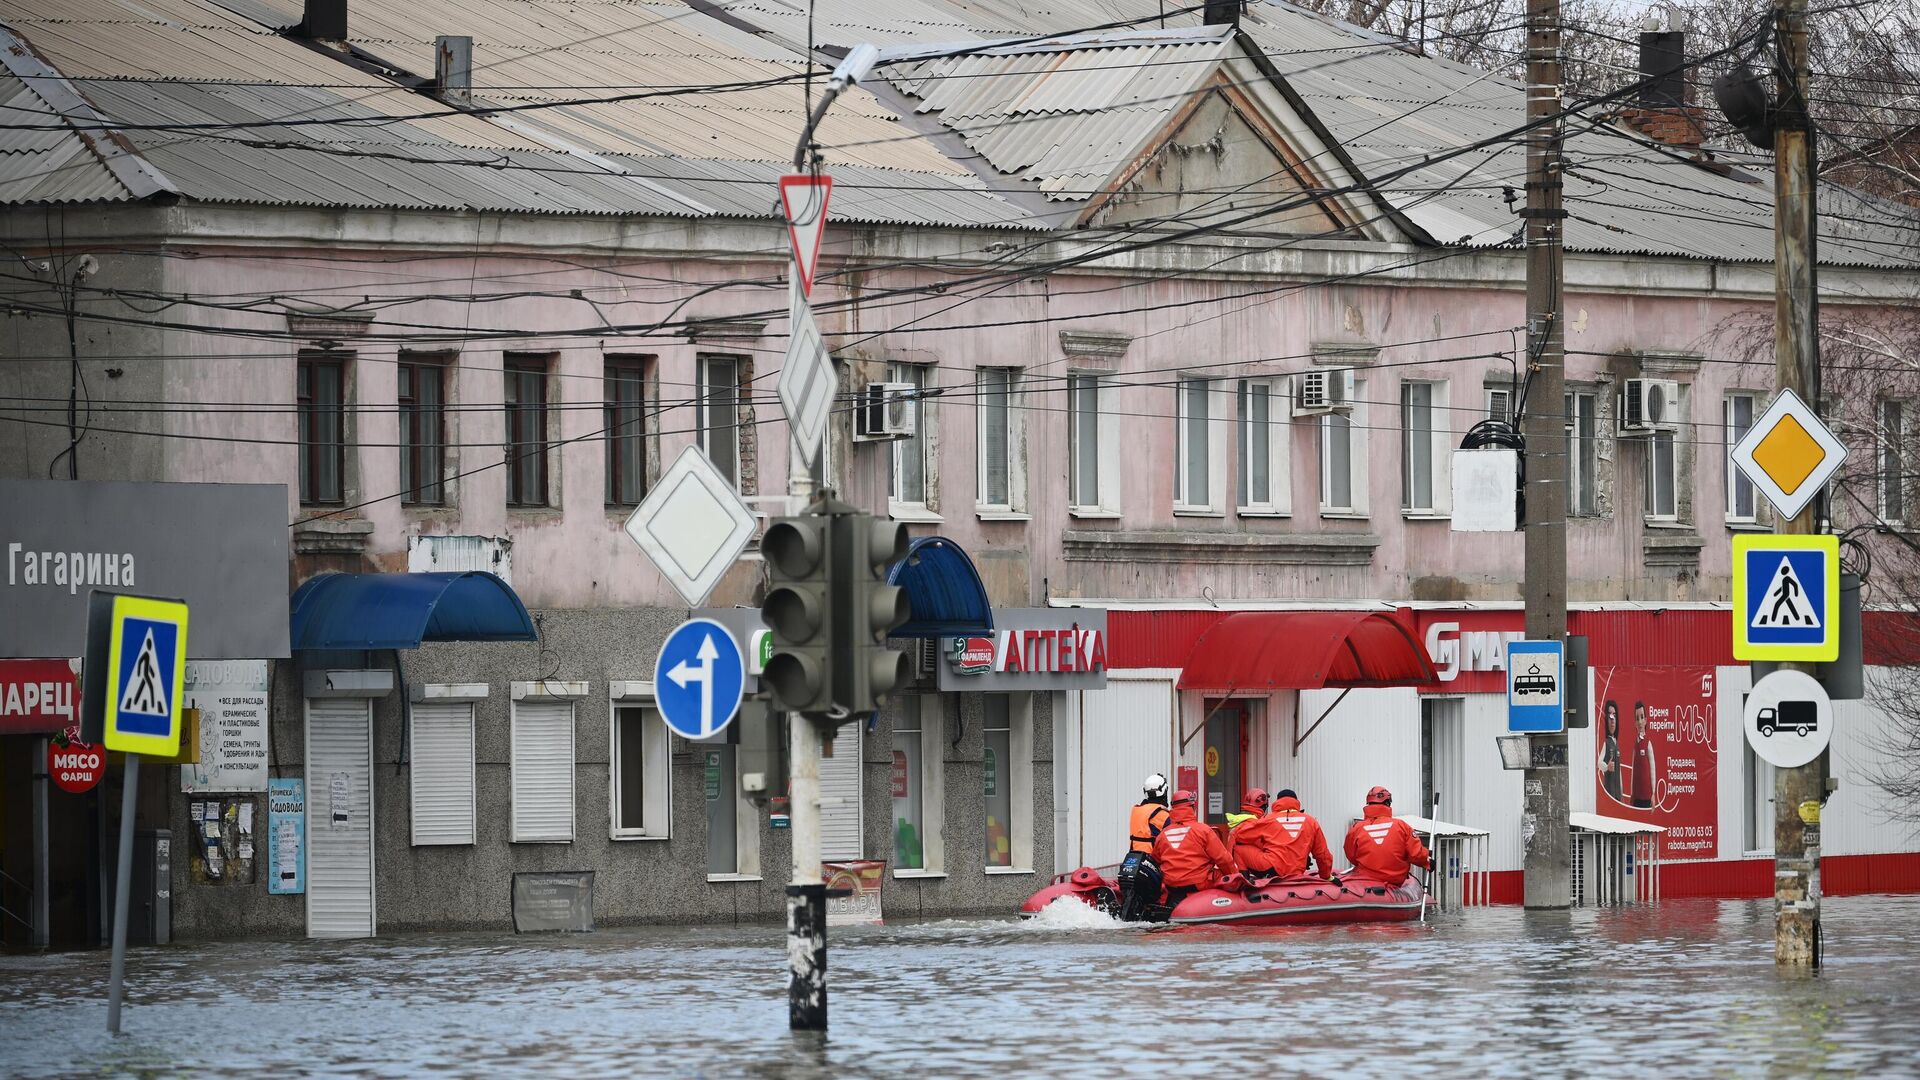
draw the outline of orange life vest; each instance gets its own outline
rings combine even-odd
[[[1165,825],[1169,811],[1167,806],[1149,802],[1136,805],[1131,810],[1129,830],[1130,834],[1130,851],[1152,854],[1154,850],[1154,842]]]

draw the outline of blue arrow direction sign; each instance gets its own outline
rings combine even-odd
[[[1553,733],[1565,730],[1564,644],[1555,640],[1521,640],[1508,643],[1508,674],[1509,733]]]
[[[745,662],[739,647],[726,627],[710,619],[691,619],[677,627],[664,641],[656,661],[654,688],[656,705],[670,729],[688,739],[706,739],[724,730],[737,713],[745,686]]]

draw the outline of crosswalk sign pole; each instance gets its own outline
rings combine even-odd
[[[127,931],[128,925],[140,754],[130,752],[125,755],[126,762],[117,867],[109,990],[107,1027],[110,1034],[121,1034],[121,1007],[123,998]]]

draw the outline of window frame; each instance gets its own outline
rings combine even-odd
[[[1237,515],[1245,517],[1287,517],[1292,513],[1291,424],[1292,393],[1286,376],[1239,379],[1236,386],[1235,411],[1237,465],[1235,481],[1235,503]],[[1267,458],[1268,490],[1265,499],[1253,499],[1251,465],[1255,458],[1254,438],[1257,423],[1267,427]],[[1251,417],[1252,389],[1261,387],[1267,400],[1268,414],[1265,421],[1256,421]]]
[[[744,381],[747,376],[747,359],[738,354],[699,354],[696,360],[696,392],[695,396],[696,444],[720,472],[729,479],[736,491],[741,491],[745,460],[744,420],[743,413],[745,404]],[[727,364],[732,375],[725,383],[731,390],[731,399],[724,402],[731,409],[731,422],[724,425],[715,424],[712,412],[721,402],[713,392],[719,386],[714,377],[716,365]],[[723,428],[731,430],[732,438],[724,460],[714,453],[719,444],[718,433]]]
[[[609,839],[615,841],[672,839],[672,784],[671,735],[651,695],[642,695],[615,695],[610,698],[608,778]],[[625,734],[623,713],[636,712],[641,731],[642,802],[639,827],[623,825],[624,795],[623,789]]]
[[[476,704],[473,700],[456,701],[416,701],[411,703],[407,727],[410,845],[414,847],[441,846],[473,846],[477,841],[477,784],[476,753],[477,739]],[[420,765],[422,759],[420,711],[428,707],[462,709],[465,713],[465,775],[467,802],[464,838],[423,838],[421,827],[421,799],[424,788]],[[429,735],[429,745],[435,736]]]
[[[896,361],[888,364],[886,381],[914,385],[915,434],[910,437],[892,440],[888,446],[887,469],[888,498],[890,509],[903,510],[915,515],[930,514],[935,501],[933,493],[933,460],[928,388],[934,365]],[[904,488],[905,465],[910,456],[918,456],[920,483],[916,499]]]
[[[1400,467],[1402,486],[1401,508],[1404,515],[1415,518],[1446,517],[1451,513],[1450,475],[1452,434],[1448,420],[1450,401],[1450,383],[1444,380],[1403,379],[1400,383],[1399,429],[1401,440]],[[1416,432],[1412,425],[1415,406],[1411,400],[1416,388],[1426,388],[1425,426]],[[1417,466],[1423,466],[1428,491],[1425,505],[1416,505],[1414,497]],[[1417,461],[1423,443],[1426,461]]]
[[[604,468],[603,496],[605,507],[620,509],[635,507],[643,500],[651,487],[647,459],[648,420],[646,383],[650,356],[615,354],[604,357],[602,381],[603,458]],[[629,471],[637,475],[637,489],[629,499],[624,489],[631,478]],[[622,389],[630,385],[634,391],[631,401],[621,396]],[[624,433],[620,428],[632,425],[636,429]],[[634,415],[630,421],[622,418],[629,411]]]
[[[1910,402],[1900,398],[1879,398],[1874,404],[1873,430],[1876,438],[1874,467],[1875,481],[1875,516],[1881,524],[1903,529],[1912,518],[1910,502],[1913,495],[1913,479],[1901,451],[1911,432]],[[1888,418],[1890,412],[1895,416],[1891,425]],[[1897,426],[1898,431],[1888,431],[1890,426]]]
[[[1319,478],[1319,515],[1324,518],[1362,519],[1370,516],[1368,482],[1367,441],[1367,409],[1364,401],[1365,381],[1356,377],[1353,402],[1348,411],[1320,414],[1316,419],[1316,449]],[[1330,500],[1329,434],[1336,418],[1344,422],[1348,449],[1348,475],[1349,497],[1347,504],[1335,504]]]
[[[1225,479],[1227,418],[1213,406],[1221,392],[1218,381],[1204,376],[1182,374],[1175,381],[1175,402],[1174,477],[1172,510],[1175,515],[1221,516],[1226,489]],[[1197,430],[1204,443],[1197,451],[1203,455],[1205,491],[1197,493],[1191,490],[1193,457],[1197,449],[1190,443]],[[1196,420],[1192,407],[1196,392],[1206,411]]]
[[[1032,756],[1033,752],[1032,692],[1006,692],[980,694],[983,756],[989,732],[1008,731],[1008,760],[1004,781],[1010,785],[1008,796],[1008,814],[1009,864],[996,865],[986,861],[987,845],[991,843],[984,809],[987,804],[983,786],[982,846],[983,870],[985,875],[1033,873],[1034,845]],[[990,728],[987,701],[991,698],[1005,698],[1007,710],[1007,728]],[[981,774],[984,782],[984,755]]]
[[[579,712],[576,701],[570,698],[532,696],[509,702],[509,843],[573,843],[578,836],[578,734]],[[566,729],[567,787],[567,824],[564,834],[521,834],[522,776],[519,749],[522,714],[525,710],[542,706],[564,706],[568,717]]]
[[[893,811],[894,854],[891,861],[893,878],[904,878],[944,876],[947,868],[944,831],[945,793],[943,697],[931,695],[905,695],[900,700],[891,731],[896,767],[901,753],[898,742],[903,734],[915,734],[919,745],[919,767],[921,866],[906,866],[900,857],[898,841],[901,818]],[[909,724],[904,724],[909,710],[913,713]],[[890,811],[895,800],[889,798]]]
[[[506,506],[511,509],[543,509],[553,506],[550,471],[552,467],[551,413],[553,404],[550,384],[554,360],[548,353],[508,353],[503,356],[503,372],[506,378],[505,409]],[[530,405],[520,398],[528,388],[538,388],[538,402]],[[528,478],[537,483],[537,490],[530,493],[521,488]]]
[[[1753,391],[1731,390],[1723,398],[1723,429],[1724,443],[1723,464],[1725,471],[1724,511],[1726,522],[1731,525],[1757,525],[1759,520],[1761,494],[1734,462],[1733,451],[1736,444],[1744,437],[1761,414],[1761,396]],[[1747,410],[1745,427],[1737,427],[1734,413],[1737,402],[1745,402]],[[1740,513],[1739,497],[1743,488],[1746,497],[1747,513]]]
[[[1650,523],[1669,524],[1679,522],[1680,452],[1675,430],[1656,430],[1645,435],[1645,460],[1643,468],[1643,518]],[[1672,510],[1663,512],[1658,505],[1658,477],[1656,470],[1660,469],[1661,444],[1663,439],[1668,448],[1668,488],[1672,501]]]
[[[975,368],[976,513],[988,515],[1019,515],[1024,509],[1024,471],[1021,459],[1022,430],[1019,418],[1022,368],[1012,366],[988,365]],[[988,425],[993,413],[987,402],[988,396],[1000,393],[1004,400],[1005,497],[1003,501],[994,501],[989,487],[990,467],[993,463],[988,458]],[[1004,391],[995,391],[986,384],[991,380],[1004,380]]]
[[[396,366],[396,407],[398,415],[398,453],[403,506],[437,508],[447,506],[448,416],[450,374],[455,368],[450,354],[402,352]],[[419,378],[423,372],[431,372],[436,386],[437,401],[423,404],[420,400]],[[419,426],[421,415],[431,416],[431,440],[421,440]],[[434,497],[423,497],[421,493],[430,488]],[[432,460],[422,461],[423,452]]]
[[[1567,515],[1574,517],[1594,517],[1599,515],[1597,472],[1598,467],[1599,395],[1593,390],[1569,389],[1563,395],[1563,407],[1566,411],[1568,458],[1567,483]],[[1583,420],[1588,427],[1584,434],[1579,430]]]
[[[346,502],[347,478],[348,354],[312,351],[299,353],[296,358],[296,401],[298,458],[297,477],[298,497],[302,506],[339,506]],[[318,401],[315,374],[323,369],[332,371],[336,398],[330,402]],[[332,447],[333,492],[316,492],[328,445]],[[316,426],[330,416],[334,439],[330,443],[319,439]]]

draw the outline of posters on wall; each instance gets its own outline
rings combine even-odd
[[[193,799],[188,804],[194,839],[191,851],[190,874],[195,883],[211,885],[250,885],[254,883],[255,861],[255,799],[250,797]]]
[[[268,887],[271,894],[304,894],[304,859],[306,804],[304,778],[275,778],[267,780],[268,824]]]
[[[233,661],[192,661],[187,664],[185,706],[201,710],[199,763],[181,766],[181,791],[190,794],[260,792],[266,788],[268,757],[268,660],[237,660]]]
[[[1710,860],[1718,857],[1718,832],[1716,673],[1712,667],[1595,667],[1594,672],[1595,705],[1596,807],[1602,815],[1646,822],[1664,827],[1659,849],[1663,860]]]

